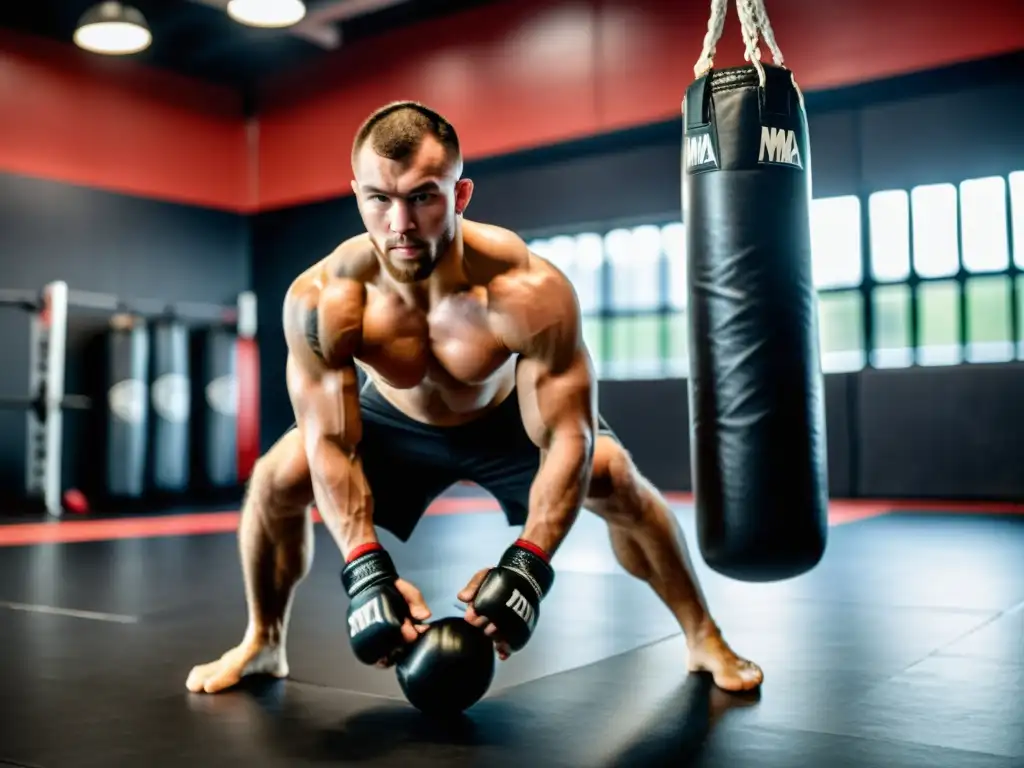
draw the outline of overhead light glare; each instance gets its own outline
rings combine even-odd
[[[230,0],[227,6],[227,12],[229,16],[238,22],[249,26],[267,28],[282,28],[292,26],[302,20],[306,14],[306,6],[302,0]]]
[[[127,55],[137,53],[149,47],[152,41],[152,35],[142,14],[136,8],[124,5],[120,2],[109,1],[97,4],[84,13],[72,38],[80,48],[91,52],[108,55]]]

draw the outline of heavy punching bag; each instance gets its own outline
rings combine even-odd
[[[204,478],[208,487],[214,489],[232,488],[237,482],[237,425],[238,413],[236,335],[228,328],[211,328],[206,331],[203,338],[202,370],[201,374],[203,415],[202,465]]]
[[[813,568],[824,554],[827,536],[827,480],[823,392],[810,244],[810,158],[807,123],[801,96],[788,69],[762,64],[764,81],[755,65],[707,71],[687,88],[684,106],[683,217],[687,237],[690,350],[689,382],[691,459],[699,547],[705,561],[714,571],[742,581],[775,581],[799,575]]]
[[[191,396],[189,330],[185,324],[173,318],[162,318],[153,322],[151,337],[152,363],[150,393],[152,434],[151,469],[151,480],[154,488],[161,493],[182,493],[188,490],[190,470],[190,434]]]
[[[130,315],[118,314],[111,319],[107,335],[107,365],[106,492],[110,497],[126,499],[140,499],[144,496],[149,412],[148,379],[150,341],[144,320]]]

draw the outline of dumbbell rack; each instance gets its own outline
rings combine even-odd
[[[32,315],[30,336],[29,393],[39,393],[43,400],[42,409],[26,409],[27,430],[26,451],[26,489],[28,496],[34,500],[41,500],[48,514],[59,518],[63,513],[61,483],[62,479],[63,423],[62,403],[64,398],[68,310],[68,285],[62,281],[56,281],[44,286],[40,308]]]

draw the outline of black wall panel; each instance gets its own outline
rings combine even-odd
[[[858,382],[856,374],[829,374],[824,376],[825,408],[826,416],[828,484],[830,496],[844,498],[856,495],[854,469],[856,425],[854,421],[856,414],[854,399]]]
[[[1020,439],[1024,422],[1024,364],[1011,364],[868,371],[860,375],[858,399],[858,490],[862,496],[887,498],[906,497],[1024,499],[1024,440]]]
[[[630,453],[636,465],[647,478],[657,486],[669,490],[687,491],[691,489],[689,429],[689,406],[687,392],[687,381],[683,379],[608,381],[601,384],[599,392],[599,407],[602,415]]]
[[[1009,171],[1024,169],[1024,143],[1020,140],[1024,111],[1024,81],[1007,84],[981,85],[952,94],[931,95],[871,106],[863,109],[859,125],[863,183],[866,189],[910,188],[912,185],[957,182],[961,179],[1005,174]]]
[[[26,177],[0,174],[0,288],[38,289],[51,280],[65,280],[74,289],[108,292],[130,297],[233,303],[239,292],[250,289],[249,228],[244,216],[161,202]],[[0,333],[7,339],[0,347],[0,395],[27,395],[29,352],[27,315],[11,308],[0,308]],[[0,496],[16,493],[23,487],[25,420],[22,412],[0,411]],[[73,390],[81,381],[91,338],[104,329],[104,317],[73,312],[69,324],[68,389]],[[78,420],[73,414],[68,420],[71,434]],[[75,450],[90,450],[85,444]]]
[[[669,491],[692,491],[687,384],[685,379],[613,381],[602,382],[600,388],[600,411],[631,454],[640,471],[657,486]],[[856,374],[825,375],[825,395],[829,492],[834,497],[850,497],[854,492],[852,437],[855,431],[852,419],[855,413],[852,397],[856,383]]]

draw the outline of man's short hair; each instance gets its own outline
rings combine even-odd
[[[440,114],[420,103],[411,101],[399,101],[386,105],[372,113],[364,122],[357,132],[352,149],[352,159],[353,163],[364,144],[369,143],[375,153],[387,159],[402,162],[410,160],[418,150],[427,136],[432,136],[444,146],[450,160],[461,165],[462,160],[459,139],[454,127]]]

